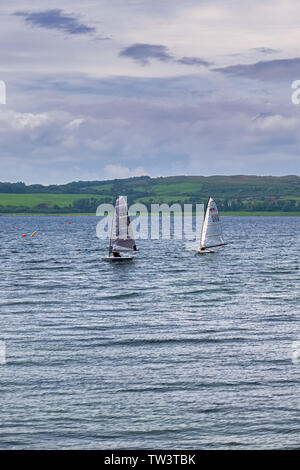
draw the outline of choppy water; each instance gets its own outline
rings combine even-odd
[[[300,372],[296,350],[292,361],[292,351],[299,336],[299,267],[300,217],[225,217],[224,222],[225,236],[233,243],[213,255],[195,256],[191,244],[180,241],[140,241],[139,259],[132,264],[112,265],[101,261],[107,243],[96,238],[95,229],[98,220],[93,217],[72,217],[70,226],[66,217],[0,217],[1,262],[0,297],[1,327],[0,339],[6,342],[6,365],[0,365],[0,445],[1,449],[76,448],[121,449],[158,448],[173,449],[300,448],[299,388]],[[21,235],[35,231],[37,236],[23,239]]]

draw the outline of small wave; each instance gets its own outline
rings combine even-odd
[[[136,297],[140,295],[140,293],[138,292],[134,292],[130,293],[110,294],[105,295],[97,296],[97,298],[106,299],[118,299],[125,298]]]
[[[208,343],[227,343],[244,342],[249,339],[241,337],[221,338],[193,338],[189,337],[187,338],[152,338],[138,339],[116,340],[112,340],[108,342],[102,343],[102,346],[120,346],[124,345],[133,346],[157,345],[172,344],[188,344],[195,343],[193,344]]]

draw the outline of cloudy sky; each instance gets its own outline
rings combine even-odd
[[[269,175],[300,174],[300,106],[292,103],[292,82],[300,79],[300,5],[298,0],[172,0],[47,0],[11,0],[0,7],[0,36],[1,46],[0,79],[6,83],[6,104],[0,104],[0,181],[24,181],[28,183],[60,183],[76,180],[106,179],[141,175],[160,176],[174,175],[251,174]]]

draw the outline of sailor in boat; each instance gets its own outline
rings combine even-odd
[[[114,249],[112,253],[113,257],[116,258],[120,258],[121,256],[120,252],[118,250]]]
[[[200,246],[199,250],[198,248],[198,253],[214,253],[214,251],[212,250],[210,250],[205,247]]]

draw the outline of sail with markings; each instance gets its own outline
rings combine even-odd
[[[109,250],[110,253],[115,250],[120,251],[137,251],[136,244],[134,237],[129,215],[128,216],[127,197],[125,196],[119,196],[116,200],[115,209],[112,224],[110,243]]]
[[[200,245],[200,249],[210,248],[225,245],[224,238],[223,240],[222,225],[219,217],[217,205],[211,197],[208,202],[202,230]]]

